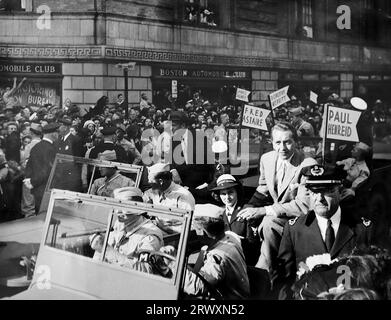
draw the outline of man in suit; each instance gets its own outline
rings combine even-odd
[[[31,150],[30,157],[26,166],[26,179],[24,180],[27,187],[32,190],[35,202],[35,211],[38,215],[42,199],[44,194],[45,188],[47,182],[53,165],[57,150],[55,144],[58,139],[58,131],[59,125],[53,122],[48,124],[42,128],[43,135],[43,139],[34,146]]]
[[[303,173],[307,178],[305,185],[310,191],[310,207],[311,211],[306,215],[292,219],[285,226],[278,256],[278,270],[275,275],[277,288],[283,284],[283,289],[280,293],[280,298],[287,298],[291,297],[290,286],[296,278],[296,273],[301,263],[305,263],[307,258],[311,256],[318,255],[329,254],[331,260],[344,255],[350,255],[355,248],[363,248],[367,247],[372,243],[373,227],[371,221],[363,218],[359,219],[355,219],[353,214],[346,211],[342,211],[339,205],[340,201],[340,194],[338,189],[341,185],[342,181],[334,169],[327,169],[322,166],[316,165],[305,169]]]
[[[260,161],[260,172],[259,185],[248,205],[251,206],[242,210],[238,215],[240,219],[246,219],[260,237],[262,241],[260,257],[255,267],[267,270],[271,274],[275,266],[279,247],[284,226],[289,218],[308,213],[308,192],[300,183],[302,178],[301,171],[304,167],[316,164],[315,160],[311,158],[305,158],[305,155],[297,149],[297,134],[295,129],[288,123],[282,122],[276,124],[272,129],[272,141],[274,150],[263,155]]]
[[[69,162],[58,163],[56,169],[56,174],[53,187],[55,188],[73,191],[76,192],[82,192],[81,171],[81,164],[77,164],[73,162],[69,161]],[[72,125],[72,119],[66,116],[58,120],[60,125],[59,130],[59,135],[58,148],[57,152],[62,154],[79,157],[83,157],[85,152],[80,138],[77,136],[71,134],[70,129]]]

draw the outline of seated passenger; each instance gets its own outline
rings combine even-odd
[[[235,235],[229,233],[225,233],[225,229],[223,217],[224,209],[218,207],[210,204],[201,204],[195,206],[195,221],[212,241],[212,243],[206,249],[202,249],[193,270],[187,270],[185,278],[184,291],[187,295],[196,296],[204,295],[209,292],[216,298],[229,299],[244,299],[249,297],[250,293],[250,287],[244,255],[240,242]]]
[[[343,200],[350,196],[355,196],[355,192],[358,186],[368,179],[370,171],[365,161],[370,152],[370,148],[366,143],[358,142],[354,147],[351,153],[352,157],[341,161],[337,161],[336,164],[339,166],[343,165],[346,172],[347,170],[347,177],[346,179],[350,187],[346,187],[342,189],[341,194],[341,200]]]
[[[247,264],[254,266],[259,259],[260,242],[255,229],[255,233],[246,220],[238,220],[238,212],[243,208],[244,202],[244,192],[241,183],[235,179],[231,174],[222,174],[217,180],[217,186],[211,190],[216,191],[219,195],[219,197],[224,205],[224,212],[223,217],[226,231],[232,231],[241,237],[241,242]]]
[[[129,212],[118,213],[118,219],[114,224],[114,229],[109,236],[105,257],[105,261],[136,269],[140,269],[145,272],[152,273],[152,266],[148,264],[139,261],[139,253],[145,250],[159,251],[163,244],[163,235],[161,230],[150,220],[139,214],[134,214]],[[135,201],[142,202],[142,193],[140,189],[133,187],[127,187],[114,190],[114,198],[122,200]],[[103,249],[104,237],[99,234],[95,234],[90,237],[90,245],[96,251],[93,259],[99,259]]]
[[[120,174],[116,166],[111,164],[106,165],[102,165],[98,168],[100,172],[103,177],[95,180],[91,188],[90,193],[91,194],[106,197],[113,197],[113,190],[124,187],[132,187],[136,184],[133,180]],[[100,152],[98,159],[100,160],[113,161],[117,161],[116,154],[114,150],[107,150],[101,153]]]
[[[151,185],[151,188],[145,191],[143,198],[145,202],[152,203],[155,205],[160,205],[172,208],[177,208],[190,211],[194,210],[195,202],[194,198],[188,190],[172,181],[172,174],[169,169],[169,164],[158,163],[148,168],[148,180]],[[156,219],[157,223],[160,228],[168,233],[181,232],[182,228],[182,221],[159,218],[160,219]]]

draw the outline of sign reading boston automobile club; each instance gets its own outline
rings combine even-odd
[[[195,79],[199,78],[206,79],[214,79],[218,80],[229,79],[249,79],[250,75],[248,71],[238,70],[233,71],[231,70],[222,70],[194,69],[164,68],[153,68],[153,74],[155,77],[170,78],[182,78]]]
[[[31,74],[37,75],[46,74],[61,75],[61,64],[37,63],[13,63],[0,61],[0,73],[5,74]]]

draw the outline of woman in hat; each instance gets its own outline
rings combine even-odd
[[[239,220],[237,216],[239,212],[243,209],[244,201],[244,192],[241,183],[235,179],[231,174],[223,174],[217,180],[216,187],[210,190],[218,193],[221,202],[225,208],[223,217],[224,219],[226,231],[231,231],[240,236],[243,250],[245,255],[247,265],[254,265],[257,261],[260,247],[259,244],[259,239],[254,235],[254,231],[252,229],[247,223],[247,221]]]

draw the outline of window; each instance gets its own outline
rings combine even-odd
[[[9,12],[22,11],[31,12],[32,10],[32,0],[0,0],[0,12]]]
[[[197,25],[204,25],[214,27],[218,26],[218,0],[185,0],[184,11],[184,21]]]
[[[296,5],[296,18],[297,22],[296,31],[296,35],[300,37],[311,38],[313,38],[313,1],[311,0],[297,0]]]

